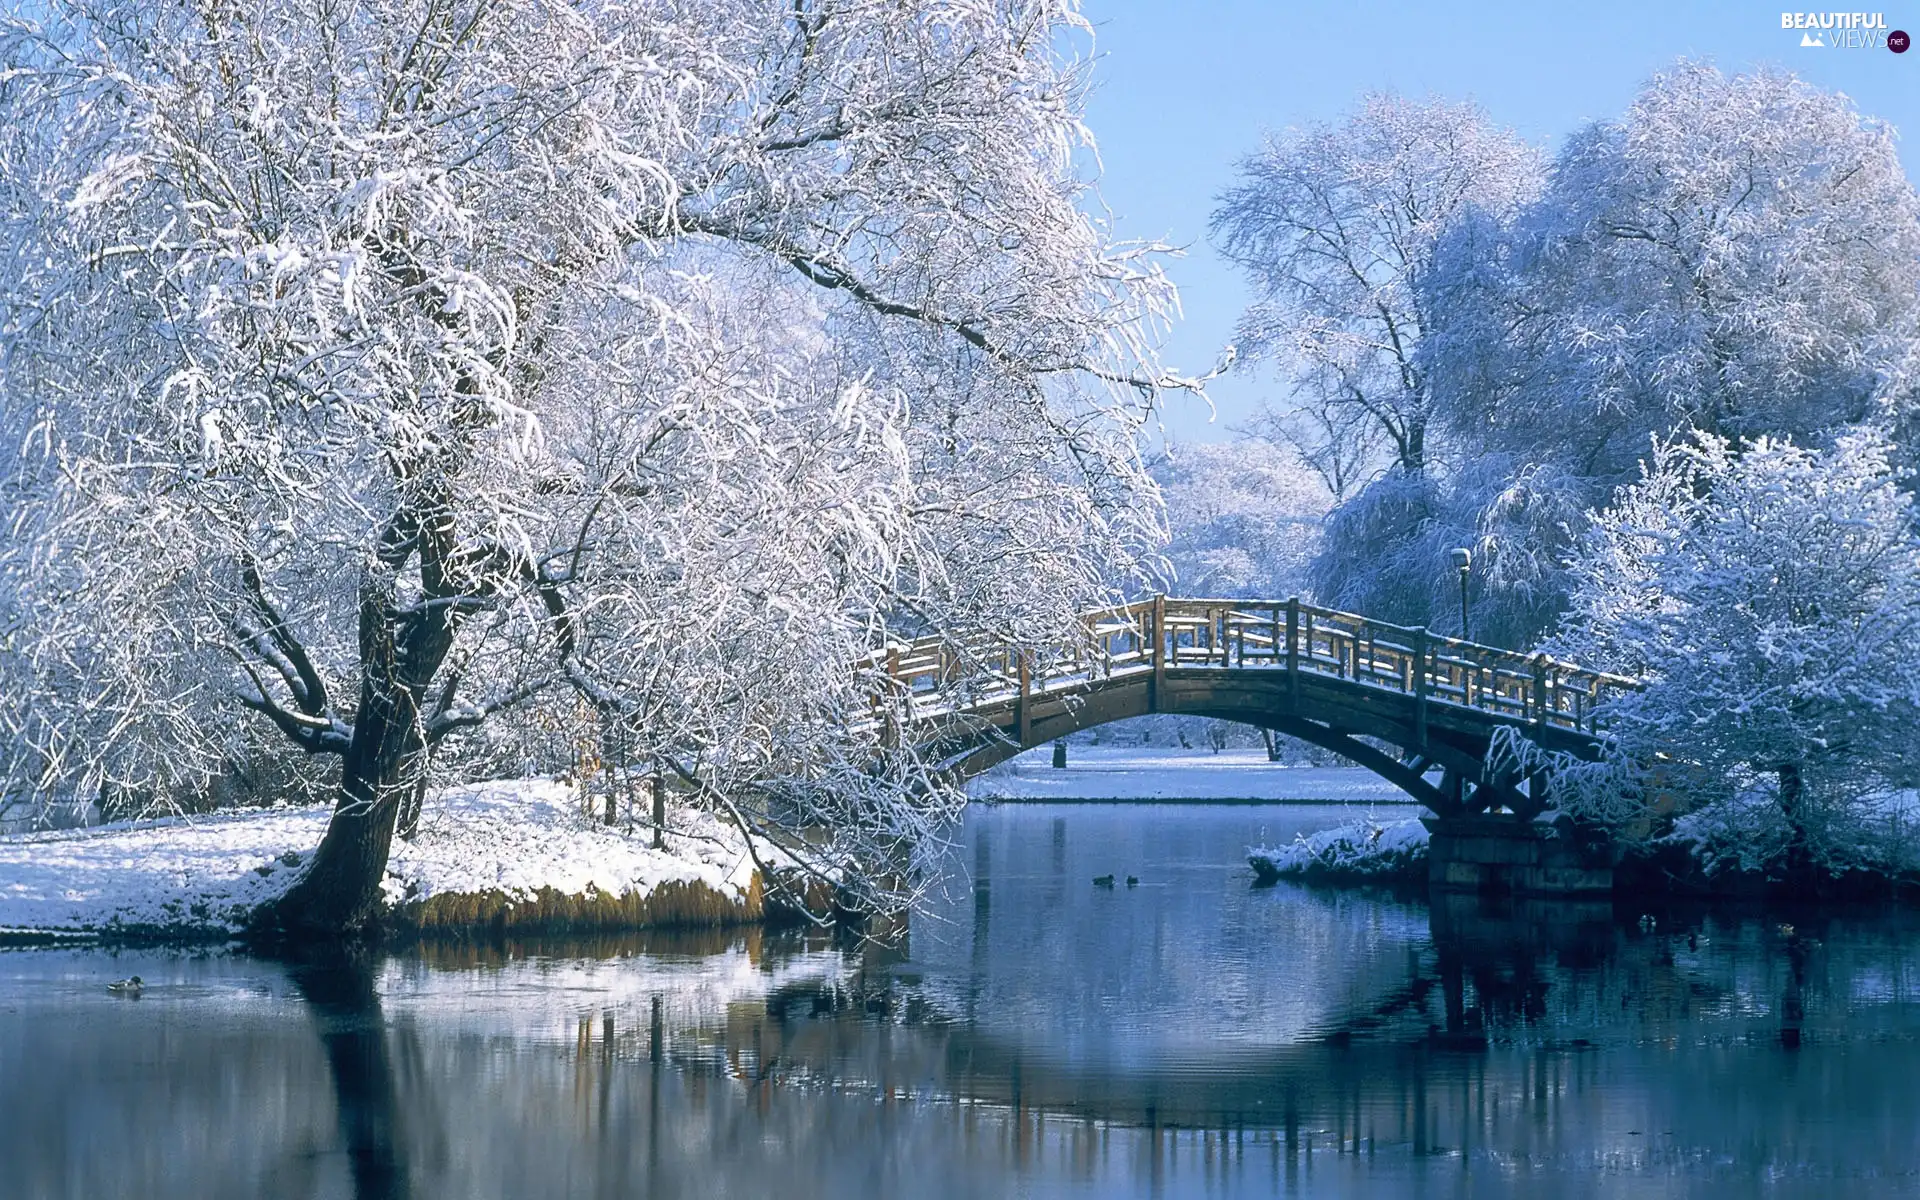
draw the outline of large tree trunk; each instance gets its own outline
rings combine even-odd
[[[1777,768],[1779,784],[1779,803],[1789,830],[1789,841],[1786,853],[1785,871],[1788,882],[1797,885],[1809,881],[1813,874],[1810,841],[1805,827],[1804,800],[1804,786],[1801,768],[1798,763],[1785,763]]]
[[[297,938],[329,937],[366,931],[373,927],[382,911],[380,890],[402,806],[412,797],[425,762],[409,694],[380,698],[370,688],[363,692],[361,712],[352,745],[344,758],[340,791],[328,829],[305,876],[279,902],[263,911],[255,924],[262,932]]]
[[[373,930],[382,912],[381,886],[398,821],[425,771],[427,751],[418,704],[452,644],[453,625],[445,619],[393,619],[390,587],[370,582],[362,587],[361,614],[362,685],[352,740],[344,756],[339,796],[328,829],[305,875],[284,897],[256,913],[253,924],[256,935],[299,940],[353,936]]]

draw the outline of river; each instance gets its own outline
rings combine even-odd
[[[40,949],[0,952],[0,1197],[868,1197],[1896,1195],[1920,1185],[1920,924],[1911,913],[1695,914],[1458,900],[1435,907],[1385,896],[1252,886],[1242,851],[1348,815],[1317,807],[1029,804],[971,809],[932,902],[896,948],[857,948],[818,934],[741,932],[425,949],[392,957],[282,962],[222,951]],[[149,987],[138,1001],[108,993],[108,980],[138,973]]]

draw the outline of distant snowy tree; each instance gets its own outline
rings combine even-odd
[[[1237,342],[1245,369],[1274,362],[1294,386],[1298,404],[1349,457],[1356,446],[1381,444],[1401,471],[1418,472],[1427,464],[1431,395],[1417,352],[1435,319],[1418,284],[1431,265],[1435,245],[1454,220],[1479,210],[1504,218],[1539,190],[1539,155],[1509,131],[1496,128],[1478,106],[1376,93],[1365,96],[1354,113],[1338,125],[1320,124],[1274,137],[1239,164],[1239,181],[1221,196],[1211,226],[1223,253],[1244,270],[1258,297],[1240,320]]]
[[[1302,402],[1281,412],[1264,404],[1240,432],[1247,437],[1290,448],[1317,475],[1336,503],[1343,502],[1379,474],[1380,428],[1363,409],[1324,400],[1316,403]]]
[[[1171,577],[1161,582],[1166,589],[1187,595],[1276,598],[1304,592],[1305,569],[1317,547],[1329,499],[1315,474],[1289,449],[1246,438],[1226,443],[1172,445],[1150,465],[1165,502],[1171,540],[1165,550]]]
[[[1444,489],[1426,474],[1438,454],[1432,435],[1433,399],[1420,354],[1423,341],[1446,315],[1430,307],[1421,282],[1432,269],[1436,247],[1455,223],[1477,217],[1502,223],[1539,191],[1539,155],[1510,132],[1495,127],[1478,106],[1373,93],[1339,125],[1319,125],[1269,139],[1262,151],[1242,161],[1239,182],[1222,196],[1213,220],[1214,238],[1254,285],[1257,298],[1241,319],[1237,337],[1245,370],[1274,365],[1293,387],[1291,406],[1263,411],[1255,426],[1262,437],[1294,445],[1341,501],[1313,567],[1315,589],[1323,599],[1412,624],[1425,624],[1454,607],[1434,608],[1431,585],[1444,578],[1445,546],[1431,558],[1432,542],[1459,544],[1460,533],[1430,511]]]
[[[1459,465],[1413,473],[1393,468],[1331,513],[1323,547],[1310,568],[1319,601],[1333,606],[1453,636],[1462,635],[1458,576],[1449,559],[1452,548],[1465,547],[1473,554],[1468,586],[1473,640],[1524,649],[1552,624],[1564,603],[1563,558],[1586,516],[1578,507],[1580,488],[1570,487],[1556,464],[1523,465],[1505,454],[1464,457]]]
[[[1577,588],[1565,628],[1552,646],[1555,654],[1645,677],[1647,688],[1613,703],[1604,715],[1613,740],[1610,762],[1567,774],[1567,802],[1619,824],[1661,791],[1676,791],[1702,812],[1746,866],[1792,871],[1859,867],[1875,860],[1874,801],[1908,779],[1920,748],[1920,541],[1914,536],[1914,501],[1896,486],[1885,436],[1863,429],[1840,437],[1825,453],[1765,438],[1742,445],[1710,434],[1659,446],[1643,479],[1626,488],[1583,540],[1574,567]]]
[[[634,756],[822,870],[896,854],[950,812],[954,797],[852,725],[868,717],[878,684],[852,666],[888,629],[1056,634],[1127,571],[1158,525],[1135,436],[1162,378],[1148,344],[1174,301],[1151,248],[1117,245],[1085,213],[1073,161],[1085,73],[1069,48],[1086,27],[1071,2],[560,4],[545,0],[270,0],[247,6],[56,0],[0,27],[0,440],[7,446],[3,678],[10,765],[42,786],[156,794],[203,779],[244,719],[277,728],[291,752],[340,757],[339,801],[319,855],[271,919],[289,930],[341,931],[370,918],[399,812],[433,762],[483,730],[594,721],[620,730]],[[795,824],[834,831],[826,846],[790,836]],[[880,904],[886,880],[852,876]]]

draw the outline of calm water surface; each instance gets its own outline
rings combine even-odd
[[[1870,1196],[1920,1191],[1920,923],[1912,914],[1634,919],[1603,907],[1416,904],[1353,894],[1250,888],[1243,847],[1341,819],[1334,809],[1067,805],[974,809],[936,904],[892,951],[751,934],[436,949],[378,960],[283,963],[224,953],[32,951],[0,952],[0,1197],[1332,1196]],[[151,988],[138,1002],[107,994],[107,981],[138,972]]]

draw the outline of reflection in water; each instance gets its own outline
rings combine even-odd
[[[0,954],[0,1195],[186,1197],[1366,1195],[1676,1194],[1866,1195],[1908,1192],[1918,1180],[1911,1081],[1920,1064],[1920,927],[1911,916],[1620,919],[1607,907],[1447,900],[1430,908],[1359,895],[1248,889],[1239,846],[1329,815],[1252,809],[1009,808],[971,814],[943,903],[891,949],[741,933],[429,947],[402,957],[273,963],[238,956],[47,951]],[[139,1006],[116,1001],[103,983],[137,971],[151,986]],[[1094,875],[1139,874],[1137,891],[1093,889]]]
[[[295,962],[288,972],[313,1013],[332,1077],[338,1120],[357,1200],[404,1200],[409,1195],[407,1162],[397,1148],[404,1126],[388,1044],[388,1035],[375,985],[376,965],[365,950],[344,949],[318,953]]]

